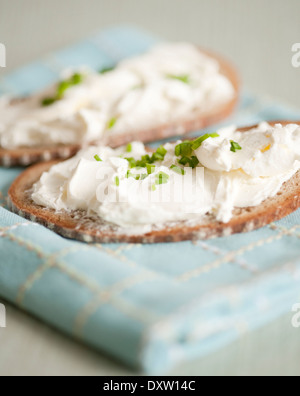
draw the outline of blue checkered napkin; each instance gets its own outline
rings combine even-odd
[[[206,241],[151,245],[89,245],[64,239],[41,226],[28,222],[0,206],[0,292],[1,296],[68,334],[112,355],[129,365],[142,368],[149,373],[162,373],[178,362],[209,354],[236,339],[245,331],[251,331],[279,317],[290,310],[293,304],[299,301],[300,253],[300,210],[279,222],[254,232]],[[156,41],[152,36],[135,29],[124,27],[111,29],[14,72],[1,80],[0,89],[1,93],[20,94],[29,93],[57,80],[59,71],[66,66],[86,64],[92,67],[99,68],[147,49]],[[226,123],[249,124],[265,119],[300,119],[300,113],[274,103],[244,93],[237,113]],[[9,185],[21,170],[0,168],[0,202],[3,206]]]

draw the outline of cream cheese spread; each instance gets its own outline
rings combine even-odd
[[[43,175],[33,188],[32,199],[37,204],[60,211],[83,210],[121,227],[132,229],[137,227],[145,232],[154,225],[183,220],[200,220],[206,214],[213,214],[218,221],[228,223],[232,217],[234,208],[240,208],[256,206],[278,193],[284,182],[288,181],[300,168],[300,126],[295,124],[284,126],[278,124],[273,127],[266,123],[261,123],[258,127],[242,133],[234,126],[222,129],[213,135],[207,135],[200,145],[195,145],[190,155],[194,163],[194,167],[181,165],[183,156],[177,150],[183,143],[169,143],[157,150],[157,154],[151,159],[142,143],[135,142],[126,147],[113,150],[107,147],[91,147],[78,153],[74,158],[56,165]]]
[[[99,141],[105,133],[119,134],[151,128],[187,117],[195,112],[206,112],[232,99],[236,93],[231,83],[220,71],[220,67],[217,61],[201,52],[193,45],[185,43],[169,43],[156,46],[146,54],[120,62],[114,70],[103,74],[85,70],[81,72],[83,80],[78,84],[69,87],[61,98],[48,106],[42,106],[43,99],[54,96],[57,89],[55,85],[11,107],[7,98],[0,99],[0,146],[7,149],[22,147],[32,147],[48,145],[81,143]],[[64,78],[70,78],[71,71],[64,73]]]

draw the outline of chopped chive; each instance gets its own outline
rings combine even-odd
[[[147,164],[146,166],[147,168],[147,172],[149,175],[153,173],[154,173],[155,169],[155,165],[151,164]]]
[[[137,163],[137,161],[132,157],[128,158],[124,158],[129,162],[130,168],[132,168],[136,167]]]
[[[175,154],[176,156],[180,156],[181,154],[181,149],[180,144],[176,146],[175,149]]]
[[[80,84],[83,80],[83,76],[81,74],[77,73],[75,73],[67,80],[60,82],[57,89],[57,96],[58,98],[62,98],[66,90],[75,85],[76,85]]]
[[[189,84],[190,82],[190,76],[188,75],[177,75],[169,74],[168,73],[167,78],[172,79],[174,79],[182,82],[186,84]]]
[[[217,133],[208,133],[210,134],[206,134],[196,139],[192,144],[192,149],[195,150],[199,148],[203,142],[209,138],[214,138],[219,137],[219,134]]]
[[[156,175],[156,179],[155,184],[158,185],[165,184],[167,183],[169,179],[169,175],[163,172],[158,172],[160,173]]]
[[[194,169],[199,163],[199,161],[197,157],[195,156],[190,157],[192,158],[184,157],[183,157],[179,160],[178,161],[179,164],[184,165],[184,166],[188,164],[188,165]]]
[[[190,156],[192,152],[191,142],[183,142],[181,145],[181,154],[185,156]]]
[[[192,142],[188,141],[186,141],[179,144],[175,147],[175,155],[178,156],[182,155],[183,156],[189,156],[191,155],[193,150],[192,149]]]
[[[108,66],[110,67],[105,67],[99,70],[100,75],[101,74],[103,74],[113,71],[115,68],[115,66]]]
[[[160,146],[156,151],[156,153],[162,156],[165,156],[167,154],[167,150],[162,146]]]
[[[120,184],[120,180],[118,176],[116,176],[115,179],[115,183],[118,188]]]
[[[110,119],[107,125],[108,130],[109,129],[112,129],[115,125],[117,121],[117,119],[118,118],[114,117]]]
[[[136,160],[132,157],[128,158],[130,157],[125,158],[129,163],[130,164],[130,168],[147,168],[148,165],[151,165],[155,163],[153,162],[159,161],[163,161],[167,152],[167,150],[162,146],[161,146],[152,154],[151,158],[148,154],[142,156],[140,160]]]
[[[141,174],[141,180],[145,180],[148,176],[148,174]]]
[[[83,76],[81,74],[77,73],[76,73],[71,77],[70,81],[72,85],[77,85],[81,83],[83,79]]]
[[[196,156],[192,156],[190,160],[190,166],[194,169],[199,163],[199,161],[197,157]]]
[[[185,170],[175,165],[173,165],[169,168],[172,170],[177,173],[181,175],[185,175]]]
[[[142,168],[146,168],[146,165],[151,163],[151,159],[149,155],[147,154],[145,155],[143,155],[141,159],[137,161],[136,162],[136,166],[141,166]]]
[[[52,98],[50,97],[48,98],[44,98],[42,101],[42,106],[47,107],[45,106],[49,106],[51,105],[57,101],[57,99],[53,97]]]
[[[68,81],[61,81],[63,82],[59,83],[57,90],[57,96],[60,100],[64,95],[65,91],[70,88],[72,84]]]
[[[126,176],[126,178],[130,178],[131,177],[135,179],[136,180],[140,180],[141,176],[140,174],[134,174],[130,172],[132,171],[128,170]]]
[[[154,183],[151,187],[152,191],[156,191],[156,186]]]
[[[42,106],[47,106],[51,105],[57,101],[62,99],[67,89],[68,90],[72,86],[80,84],[83,80],[83,75],[79,74],[80,73],[75,73],[67,80],[61,81],[57,86],[57,91],[55,96],[51,98],[46,98],[41,101]]]
[[[159,153],[155,152],[155,154],[154,152],[151,158],[151,161],[152,163],[156,161],[162,161],[164,160],[164,156]]]
[[[126,148],[126,152],[130,153],[131,151],[132,153],[132,143],[129,143]]]
[[[242,147],[236,142],[231,140],[230,142],[231,144],[231,149],[229,149],[233,152],[236,152],[238,150],[242,150]]]
[[[161,146],[156,150],[157,151],[153,153],[151,158],[150,161],[152,163],[156,161],[163,161],[165,157],[166,153],[167,155],[167,150],[162,146]]]
[[[147,154],[148,155],[144,155],[141,157],[141,161],[146,163],[151,161],[151,159],[149,155]]]
[[[190,161],[188,157],[182,157],[179,161],[178,159],[178,163],[185,166],[185,165],[189,164],[189,160]]]
[[[95,160],[99,162],[102,162],[102,160],[97,153],[94,157]]]

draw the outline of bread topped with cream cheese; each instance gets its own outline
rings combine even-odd
[[[217,55],[200,50],[195,45],[184,43],[160,44],[143,55],[122,61],[113,68],[105,68],[98,72],[83,69],[78,71],[65,72],[60,82],[24,100],[12,100],[4,97],[0,100],[0,166],[28,165],[37,162],[68,158],[87,145],[99,143],[113,147],[118,147],[135,140],[147,142],[163,139],[172,136],[179,135],[208,126],[228,116],[233,110],[238,98],[239,88],[237,73],[231,65]]]
[[[9,199],[12,210],[22,216],[38,222],[66,237],[89,242],[130,242],[148,243],[203,239],[220,236],[228,236],[234,233],[251,231],[280,219],[300,207],[300,123],[280,121],[243,128],[228,127],[211,134],[206,134],[192,141],[180,141],[161,146],[151,153],[138,141],[116,149],[100,146],[94,146],[82,151],[69,161],[44,163],[29,168],[14,182],[9,191]]]

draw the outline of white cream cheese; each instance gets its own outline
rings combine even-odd
[[[184,168],[178,162],[179,157],[175,156],[175,144],[168,144],[164,146],[166,153],[163,160],[155,162],[153,173],[147,172],[147,168],[130,168],[129,161],[124,157],[131,157],[138,160],[147,153],[143,144],[138,142],[132,143],[131,152],[127,153],[126,148],[113,149],[106,147],[91,147],[79,153],[73,158],[54,166],[47,172],[43,174],[39,182],[34,185],[32,198],[37,204],[57,210],[84,210],[118,226],[129,228],[141,227],[144,232],[148,230],[154,225],[181,220],[200,220],[206,213],[214,214],[217,220],[226,223],[230,221],[234,208],[257,206],[265,200],[276,195],[284,183],[292,177],[300,168],[300,126],[292,124],[285,126],[279,124],[274,127],[262,122],[258,127],[247,132],[240,132],[234,127],[225,128],[218,131],[219,137],[206,139],[194,153],[200,162],[195,169],[185,168],[185,174],[175,172],[171,167],[175,165],[177,171]],[[241,149],[235,152],[231,151],[231,142],[237,142]],[[158,177],[162,172],[166,182],[161,184],[157,183]],[[103,160],[98,162],[94,159],[95,153]],[[131,174],[141,175],[137,181]]]
[[[123,61],[112,72],[102,74],[85,70],[82,83],[69,88],[65,93],[62,99],[47,107],[40,106],[43,99],[55,95],[57,84],[27,100],[11,107],[5,98],[0,99],[0,146],[8,149],[46,145],[81,143],[100,140],[104,133],[118,134],[150,128],[186,117],[196,111],[207,111],[229,101],[235,94],[232,84],[220,71],[218,62],[199,51],[197,47],[186,43],[161,44],[144,55]],[[112,119],[116,120],[112,127],[107,127]]]

